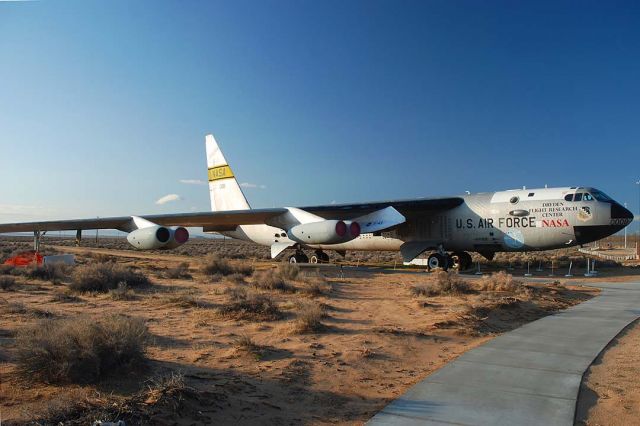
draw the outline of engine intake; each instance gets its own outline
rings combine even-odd
[[[168,249],[172,249],[180,246],[185,243],[189,240],[189,233],[187,229],[183,227],[178,227],[174,229],[170,229],[171,233],[171,237],[169,241],[163,248]]]

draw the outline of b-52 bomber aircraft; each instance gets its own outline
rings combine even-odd
[[[115,217],[107,218],[0,224],[0,233],[33,232],[37,250],[41,236],[48,231],[76,230],[78,242],[84,229],[114,229],[127,232],[129,243],[140,250],[171,249],[187,242],[190,237],[186,227],[202,227],[203,231],[270,246],[273,259],[287,249],[295,250],[288,258],[290,263],[328,262],[327,250],[333,250],[344,255],[347,250],[400,251],[404,260],[408,262],[429,250],[428,264],[430,268],[468,268],[472,261],[468,252],[477,252],[491,260],[496,252],[540,251],[585,244],[616,233],[632,222],[633,214],[604,193],[592,187],[569,187],[511,190],[437,198],[426,198],[351,204],[251,209],[234,175],[213,135],[206,135],[206,146],[211,212]],[[314,250],[310,258],[304,250]]]

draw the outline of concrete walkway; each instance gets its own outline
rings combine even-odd
[[[466,353],[417,384],[371,419],[368,425],[415,425],[419,424],[494,425],[573,425],[577,399],[583,373],[602,350],[624,327],[640,316],[640,283],[589,283],[585,285],[602,288],[599,296],[569,309],[533,322],[498,337]]]

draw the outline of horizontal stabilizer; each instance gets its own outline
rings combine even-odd
[[[354,219],[354,221],[359,223],[361,228],[361,233],[371,233],[387,229],[405,222],[406,218],[393,207],[391,206],[385,208],[368,214]]]

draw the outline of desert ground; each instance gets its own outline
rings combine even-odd
[[[580,395],[576,418],[576,424],[593,426],[608,425],[628,425],[637,424],[640,417],[640,384],[638,380],[638,373],[640,369],[640,321],[636,320],[622,331],[596,359],[584,376],[580,391]]]
[[[402,267],[397,253],[350,253],[346,259],[331,257],[338,265],[296,268],[268,259],[268,249],[227,240],[194,240],[176,250],[144,252],[129,250],[124,239],[105,238],[74,248],[72,239],[45,239],[44,253],[75,253],[77,265],[72,268],[3,268],[0,272],[0,376],[0,409],[4,424],[87,424],[97,420],[124,420],[129,424],[362,424],[395,397],[460,354],[501,333],[593,297],[598,291],[581,285],[587,278],[564,279],[566,264],[585,260],[583,255],[567,250],[535,255],[506,255],[489,264],[478,256],[485,278]],[[637,274],[637,268],[623,267],[611,262],[600,262],[600,279],[626,280]],[[96,337],[101,326],[116,328],[127,345],[115,341],[107,354]],[[0,254],[4,259],[19,250],[29,248],[28,239],[0,238]],[[588,424],[597,424],[604,394],[598,388],[590,406]],[[519,280],[527,268],[542,279],[532,283]],[[627,366],[638,369],[631,357]],[[43,369],[42,358],[52,361]],[[553,261],[555,276],[549,277]]]

